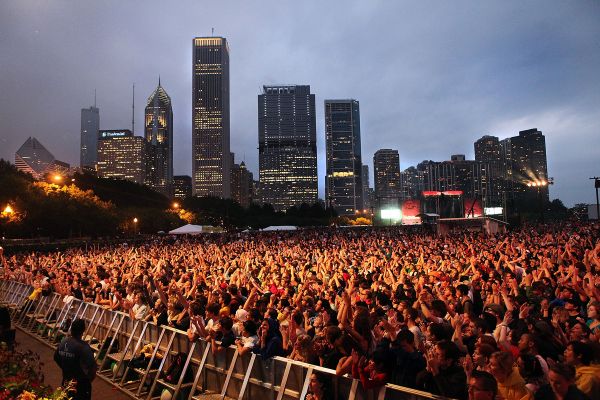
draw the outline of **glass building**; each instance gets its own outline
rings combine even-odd
[[[487,163],[489,168],[489,174],[488,181],[484,183],[483,192],[483,204],[488,207],[497,207],[502,205],[503,179],[504,175],[503,170],[503,164],[501,156],[501,145],[498,137],[486,135],[478,139],[474,144],[475,156],[475,160],[483,163]]]
[[[97,149],[99,126],[99,110],[95,105],[88,108],[81,109],[81,127],[80,150],[80,167],[95,170],[97,159]]]
[[[264,86],[262,94],[258,96],[259,169],[260,190],[262,202],[270,204],[277,210],[285,210],[303,203],[312,204],[316,202],[318,197],[315,97],[310,91],[310,85],[283,85],[281,86]]]
[[[210,195],[225,198],[230,198],[230,120],[229,59],[229,51],[226,39],[221,37],[198,37],[193,40],[192,147],[192,175],[193,195],[202,196]]]
[[[549,193],[548,186],[536,187],[532,188],[527,186],[528,183],[548,182],[547,162],[545,137],[540,130],[534,129],[520,131],[518,136],[508,138],[500,141],[501,153],[504,164],[506,189],[508,197],[516,200],[526,200],[534,198],[537,191],[547,200],[549,199]]]
[[[363,209],[363,197],[361,143],[360,131],[359,102],[355,100],[325,100],[325,124],[326,146],[326,196],[327,206],[334,208],[338,215],[351,215]]]
[[[373,161],[374,169],[375,207],[380,208],[388,206],[393,207],[397,207],[401,198],[400,175],[400,165],[399,154],[397,150],[387,149],[380,149],[374,155]]]
[[[99,133],[97,171],[99,177],[129,180],[139,184],[144,184],[146,175],[146,156],[149,145],[143,137],[134,136],[130,130],[101,130]]]
[[[150,96],[149,96],[145,110],[145,121],[144,125],[145,139],[150,145],[146,160],[147,164],[146,185],[147,185],[169,197],[172,195],[173,175],[173,115],[171,103],[171,99],[161,85],[159,80],[158,86]]]
[[[56,173],[61,174],[69,173],[70,168],[69,164],[55,159],[54,155],[47,150],[36,138],[29,137],[15,154],[15,167],[21,171],[32,175],[34,179],[43,179],[45,174],[52,174]]]
[[[184,199],[191,196],[192,192],[192,180],[190,176],[186,175],[179,175],[173,177],[173,189],[175,198]]]

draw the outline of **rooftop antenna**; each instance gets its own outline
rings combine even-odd
[[[159,73],[158,82],[158,86],[161,86],[161,82],[160,75]]]
[[[96,89],[94,89],[94,108],[98,108],[95,106],[97,105],[96,102]]]
[[[135,129],[134,131],[135,121],[135,83],[133,83],[133,89],[132,108],[132,134],[135,135]]]
[[[211,36],[214,36],[214,28],[215,27],[211,28]]]

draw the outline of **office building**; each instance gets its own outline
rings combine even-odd
[[[243,207],[246,208],[251,205],[253,197],[253,174],[247,168],[243,161],[239,164],[233,164],[231,171],[231,198]]]
[[[363,195],[361,145],[359,107],[359,102],[355,100],[325,100],[325,125],[326,147],[326,200],[327,206],[332,207],[338,215],[353,215],[357,211],[363,211]]]
[[[33,179],[43,179],[48,174],[64,174],[69,173],[70,168],[69,164],[58,160],[35,138],[29,137],[15,154],[15,165],[18,170],[32,175]]]
[[[210,195],[225,198],[230,198],[230,100],[229,77],[229,51],[226,39],[221,37],[198,37],[193,40],[192,115],[192,177],[193,195],[204,196]]]
[[[542,132],[534,128],[528,130],[520,131],[518,136],[512,137],[505,139],[500,142],[501,152],[501,156],[504,162],[506,189],[508,198],[519,201],[531,200],[539,192],[544,199],[549,200],[549,193],[547,185],[539,187],[528,187],[527,184],[548,182],[547,162],[546,151],[545,137]]]
[[[147,165],[146,185],[163,194],[169,197],[172,195],[173,173],[173,115],[171,101],[169,96],[161,85],[159,80],[158,86],[148,98],[145,110],[144,135],[145,139],[149,144],[149,152],[146,159]]]
[[[146,156],[149,145],[143,137],[134,136],[130,130],[101,130],[99,133],[97,167],[98,177],[128,180],[140,184],[144,184],[146,176]]]
[[[370,185],[369,169],[368,165],[362,165],[362,175],[363,197],[363,209],[370,210],[373,205],[372,201],[374,196],[374,192]]]
[[[404,200],[412,199],[416,199],[420,198],[422,191],[425,190],[424,181],[424,172],[412,166],[401,172],[401,199]]]
[[[472,160],[466,160],[464,155],[453,155],[449,161],[438,162],[432,161],[424,161],[418,164],[416,170],[420,172],[420,176],[415,174],[417,182],[422,178],[422,191],[436,191],[440,192],[451,191],[461,191],[464,198],[481,200],[484,189],[484,184],[488,179],[488,164]]]
[[[286,210],[293,206],[298,206],[303,203],[312,204],[317,201],[318,191],[315,102],[315,95],[310,93],[310,85],[292,85],[290,86],[264,86],[262,94],[258,96],[259,170],[260,191],[262,202],[271,204],[277,210]]]
[[[379,209],[387,207],[397,207],[401,196],[400,183],[400,165],[399,154],[397,150],[385,149],[380,149],[374,155],[373,161],[374,169],[375,199],[376,203],[375,207]]]
[[[503,164],[501,156],[501,146],[498,137],[486,135],[479,139],[474,143],[475,157],[475,161],[487,163],[489,168],[488,181],[483,183],[483,192],[482,199],[484,207],[501,207],[503,202],[503,181],[504,179]]]
[[[81,109],[81,126],[80,149],[80,167],[86,169],[95,170],[97,159],[97,147],[99,127],[99,110],[95,105],[88,108]]]
[[[185,175],[173,176],[173,189],[174,197],[180,199],[184,199],[192,195],[192,177]]]

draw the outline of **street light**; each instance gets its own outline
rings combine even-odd
[[[53,176],[53,180],[58,183],[59,182],[61,182],[63,178],[61,175],[56,174],[56,175]]]
[[[178,209],[180,206],[178,202],[173,202],[172,206],[174,209]]]
[[[12,215],[14,212],[13,208],[8,204],[3,211],[3,215],[4,214],[8,216],[8,215]]]
[[[138,218],[136,217],[135,216],[133,220],[134,226],[134,235],[137,235],[137,228]]]

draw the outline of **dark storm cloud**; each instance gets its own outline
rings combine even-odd
[[[91,105],[96,87],[102,129],[131,127],[131,84],[136,82],[136,133],[141,136],[144,103],[160,79],[173,101],[175,120],[175,173],[191,173],[191,45],[193,36],[211,35],[211,28],[228,39],[231,52],[231,142],[238,161],[244,158],[252,171],[257,172],[257,97],[264,84],[290,83],[309,84],[316,95],[320,180],[322,190],[324,170],[323,100],[330,98],[354,98],[360,100],[363,161],[371,165],[373,153],[381,147],[399,149],[402,169],[426,159],[443,160],[458,152],[473,157],[473,142],[482,135],[512,136],[524,129],[536,127],[546,134],[550,175],[557,181],[550,193],[569,204],[593,200],[593,189],[586,177],[600,174],[600,140],[597,132],[600,121],[600,3],[591,1],[567,2],[494,2],[304,1],[236,2],[82,1],[1,1],[0,5],[0,80],[0,157],[10,159],[28,135],[38,137],[58,158],[78,165],[80,109]]]

